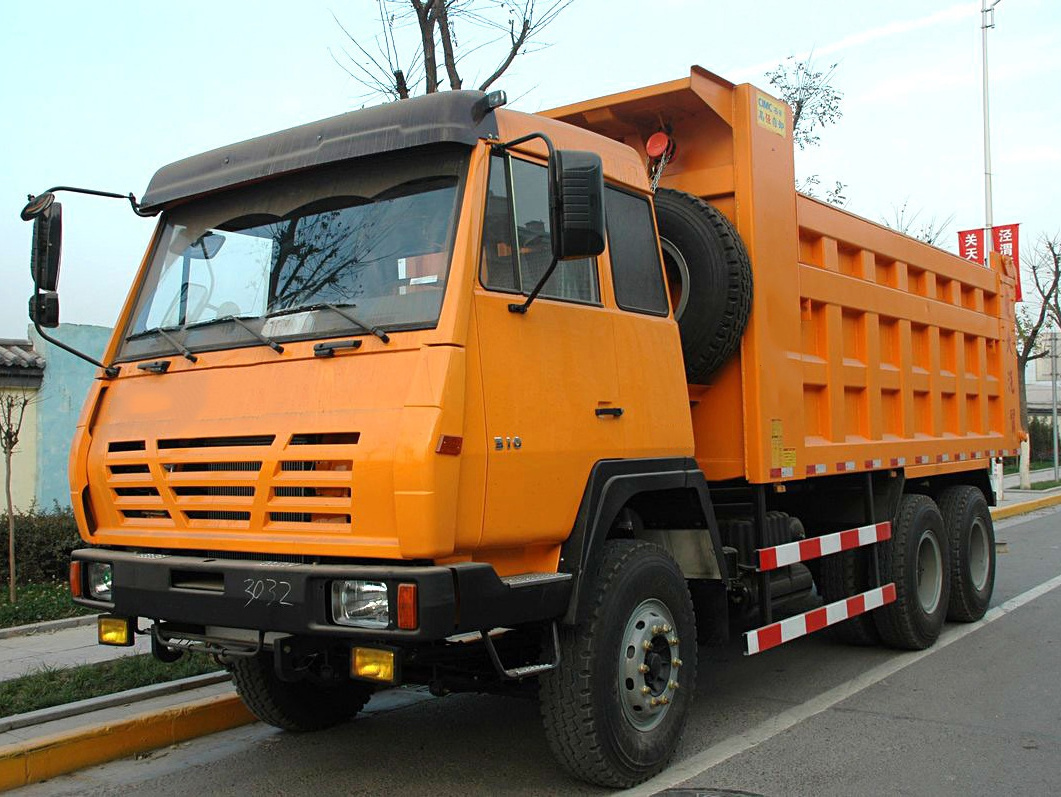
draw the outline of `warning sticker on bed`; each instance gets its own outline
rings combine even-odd
[[[757,123],[761,126],[782,137],[786,135],[787,118],[784,104],[758,91],[757,96]]]

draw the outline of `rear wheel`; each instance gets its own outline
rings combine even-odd
[[[540,698],[544,726],[554,755],[574,776],[603,786],[626,787],[642,782],[661,770],[672,756],[684,727],[696,680],[696,627],[691,599],[683,576],[673,559],[659,546],[640,541],[618,540],[607,542],[601,565],[592,586],[590,618],[579,626],[562,632],[560,667],[540,677]]]
[[[932,645],[938,637],[946,616],[950,590],[950,546],[944,521],[934,501],[927,496],[912,494],[902,497],[890,540],[879,547],[882,581],[895,583],[896,600],[872,613],[882,639],[893,647],[908,649],[923,649]]]
[[[349,720],[361,710],[372,694],[374,688],[368,684],[350,681],[320,682],[307,679],[295,682],[282,681],[276,674],[271,654],[263,653],[253,657],[235,658],[227,664],[240,697],[252,712],[261,720],[276,727],[297,732],[321,730]]]
[[[820,564],[820,589],[825,603],[831,603],[871,589],[872,555],[870,551],[860,548],[824,557]],[[847,644],[862,646],[872,646],[880,643],[880,635],[871,614],[861,614],[828,628],[834,638]]]
[[[985,614],[992,595],[995,575],[995,541],[992,521],[986,499],[979,489],[966,485],[950,487],[939,496],[939,507],[948,532],[951,548],[951,590],[947,616],[951,620],[965,622],[977,621]]]

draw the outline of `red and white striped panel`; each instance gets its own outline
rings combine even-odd
[[[880,587],[824,606],[745,633],[745,655],[753,655],[875,609],[894,601],[896,596],[894,582]]]
[[[882,522],[840,532],[810,538],[794,542],[757,550],[760,573],[799,562],[810,560],[842,551],[876,543],[891,538],[891,522]]]

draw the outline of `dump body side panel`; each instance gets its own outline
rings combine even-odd
[[[659,185],[700,196],[722,210],[736,225],[753,263],[753,310],[738,354],[705,385],[689,385],[698,463],[710,480],[742,478],[759,483],[889,467],[907,467],[917,476],[985,466],[988,455],[1015,448],[1018,440],[1016,365],[1013,350],[1013,264],[998,259],[987,269],[795,192],[790,111],[779,101],[749,84],[736,86],[696,66],[688,78],[548,111],[546,115],[624,141],[647,159],[644,142],[662,127],[671,135],[677,150]]]

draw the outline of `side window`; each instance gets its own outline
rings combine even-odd
[[[480,278],[483,285],[490,289],[527,295],[531,292],[552,261],[551,236],[548,196],[547,168],[504,155],[493,155],[491,161],[484,227]],[[559,262],[538,296],[585,303],[600,303],[595,257]]]
[[[669,310],[650,205],[646,199],[607,186],[605,192],[605,205],[612,272],[617,304],[624,310],[657,315],[666,315]]]

